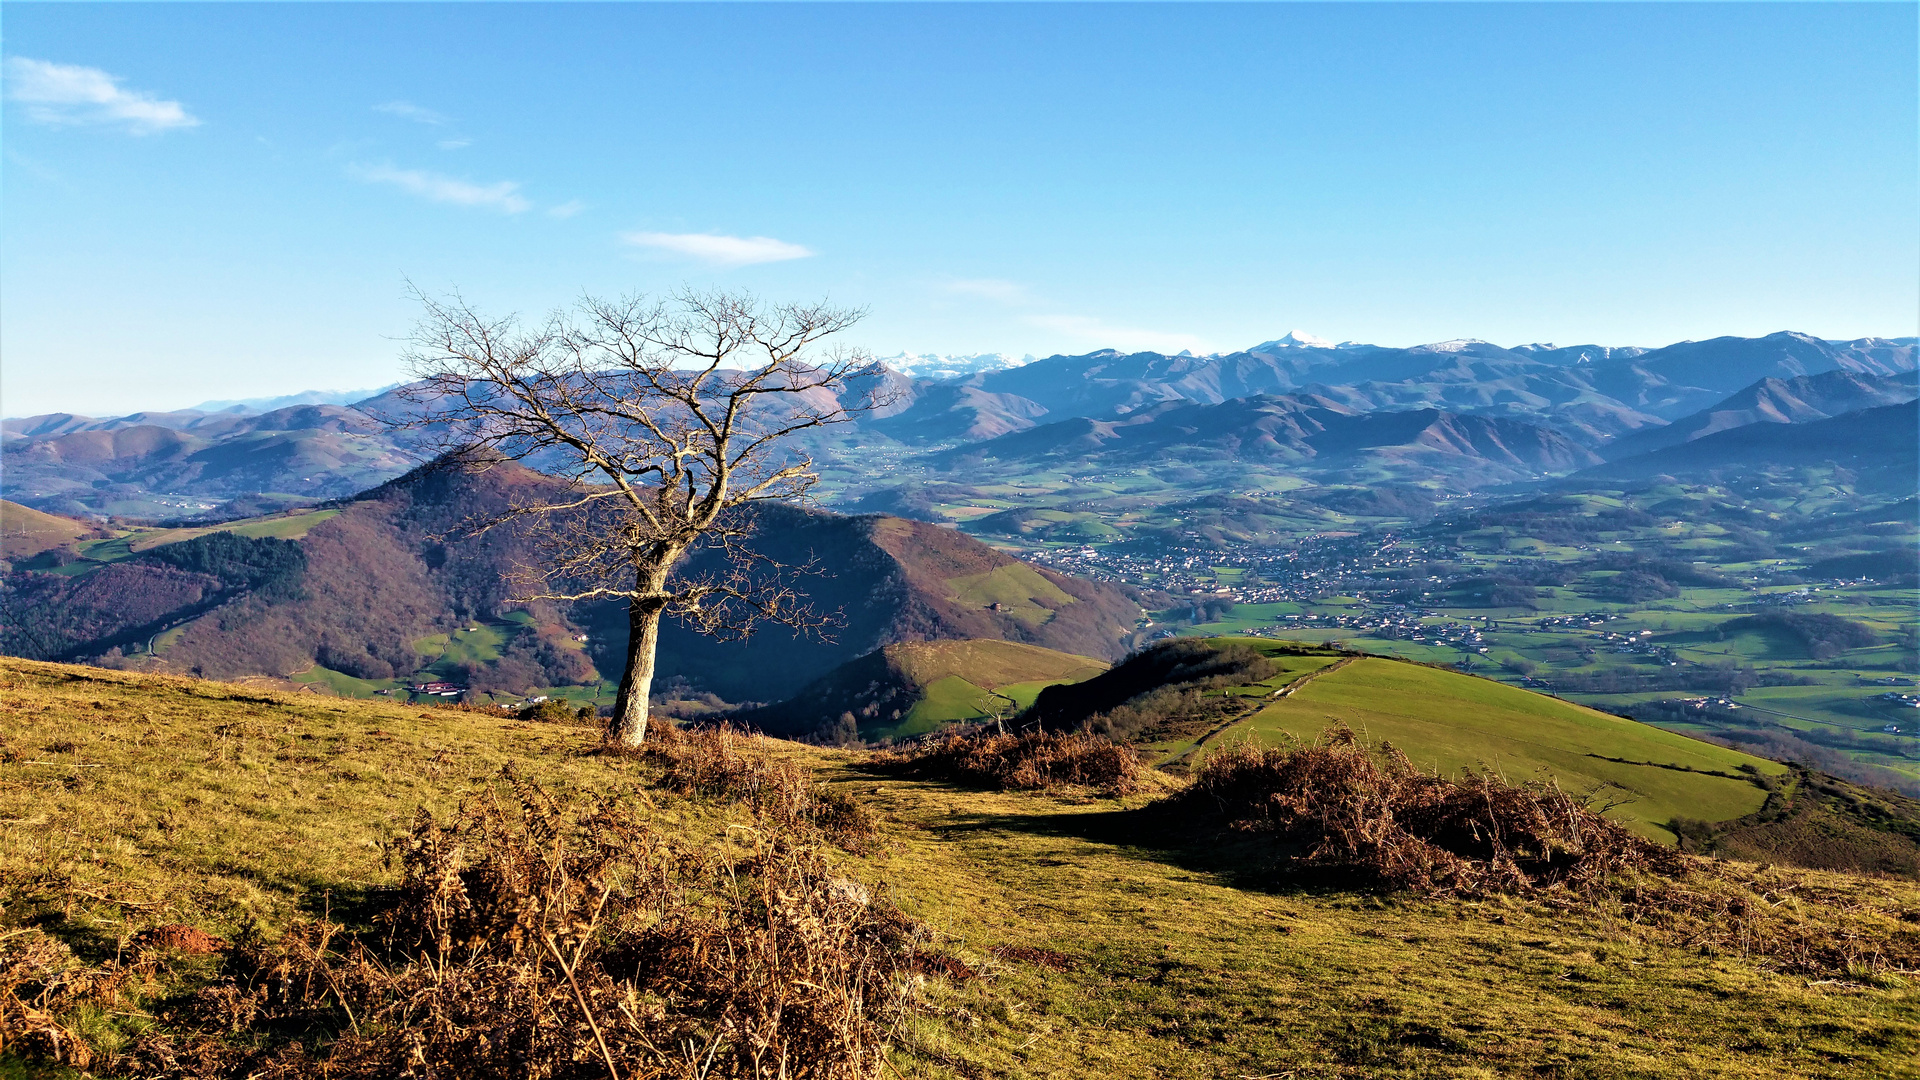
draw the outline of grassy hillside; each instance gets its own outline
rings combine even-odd
[[[253,538],[297,539],[304,536],[314,527],[337,515],[340,511],[336,509],[300,510],[239,520],[203,527],[145,530],[138,530],[127,537],[129,550],[136,553],[214,532],[229,532]]]
[[[1492,768],[1515,780],[1547,768],[1569,792],[1595,791],[1601,802],[1624,800],[1610,813],[1643,833],[1672,842],[1666,823],[1679,816],[1719,821],[1755,813],[1767,795],[1743,770],[1775,775],[1785,770],[1779,764],[1536,693],[1450,671],[1368,656],[1317,678],[1220,735],[1223,740],[1246,734],[1265,741],[1316,737],[1335,717],[1367,737],[1392,742],[1417,764],[1447,772],[1468,768]]]
[[[1512,780],[1527,780],[1545,771],[1566,790],[1609,806],[1608,814],[1643,834],[1672,844],[1677,838],[1669,823],[1678,818],[1721,823],[1760,812],[1770,794],[1763,779],[1787,772],[1781,764],[1555,698],[1458,672],[1384,657],[1336,654],[1294,642],[1240,636],[1168,643],[1114,668],[1107,676],[1050,693],[1029,718],[1068,728],[1085,722],[1141,743],[1161,764],[1185,770],[1214,748],[1250,739],[1268,745],[1314,739],[1333,724],[1344,724],[1368,740],[1390,742],[1420,767],[1451,775],[1466,769],[1491,769]],[[1263,662],[1201,667],[1170,682],[1148,659],[1156,654],[1199,656],[1264,658]],[[1132,684],[1108,689],[1105,684],[1125,679],[1138,667]]]
[[[8,501],[0,500],[0,559],[11,562],[27,559],[44,552],[77,544],[80,540],[96,535],[95,529],[86,523],[73,519],[45,513]]]
[[[291,677],[359,697],[389,689],[417,674],[449,679],[480,693],[511,695],[559,691],[590,700],[609,690],[599,673],[619,671],[625,660],[627,620],[624,602],[516,605],[513,568],[542,558],[527,535],[507,528],[479,536],[454,535],[464,521],[487,518],[560,482],[515,466],[478,473],[424,468],[333,509],[295,512],[196,528],[128,531],[80,544],[77,558],[43,556],[0,585],[0,651],[38,659],[76,660],[217,678]],[[829,627],[819,634],[763,624],[749,640],[716,641],[672,619],[658,650],[661,685],[716,694],[732,702],[769,702],[788,697],[822,673],[890,643],[932,639],[1003,638],[1090,657],[1117,654],[1140,612],[1121,590],[1026,565],[950,529],[880,517],[848,517],[768,505],[753,547],[782,568]],[[299,583],[272,596],[174,572],[169,554],[225,537],[296,544],[307,565]],[[696,558],[689,575],[718,569]],[[1009,682],[1057,678],[1049,671]]]
[[[884,1076],[931,1077],[1875,1077],[1920,1076],[1920,995],[1909,977],[1871,965],[1815,975],[1700,923],[1663,924],[1552,898],[1422,899],[1264,882],[1248,841],[1181,834],[1133,800],[980,792],[874,774],[862,754],[765,743],[878,815],[880,837],[867,855],[826,852],[836,871],[878,890],[928,926],[960,967],[921,983],[922,1006],[896,1033]],[[49,933],[90,961],[112,960],[143,929],[180,922],[230,937],[254,920],[270,939],[300,916],[359,920],[397,875],[381,851],[422,806],[443,814],[509,762],[564,798],[611,792],[657,829],[691,845],[722,846],[754,823],[736,803],[672,794],[637,758],[592,755],[593,732],[456,712],[249,692],[230,685],[0,660],[0,951]],[[1730,868],[1724,871],[1807,934],[1839,927],[1867,957],[1920,919],[1920,887],[1826,873]],[[73,1020],[101,1047],[156,1024],[157,997],[144,1006]],[[177,991],[212,977],[213,964],[177,955],[154,973]]]
[[[743,715],[741,723],[786,736],[845,741],[903,738],[933,732],[951,723],[1011,715],[1028,707],[1044,687],[1089,678],[1107,668],[1101,660],[1014,642],[983,640],[911,642],[890,645],[833,670],[787,701]]]

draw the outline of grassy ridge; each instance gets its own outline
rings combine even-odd
[[[307,511],[303,510],[220,524],[214,526],[138,531],[128,536],[128,549],[135,553],[217,532],[228,532],[252,538],[300,539],[316,526],[340,513],[337,509]]]
[[[1901,979],[1849,985],[1781,976],[1753,957],[1668,943],[1603,910],[1574,910],[1528,901],[1418,901],[1318,889],[1275,891],[1247,872],[1259,862],[1253,845],[1169,834],[1130,802],[969,791],[869,773],[862,754],[767,743],[880,814],[881,849],[867,856],[833,855],[841,872],[885,891],[990,980],[928,984],[932,1010],[900,1033],[889,1067],[901,1077],[1528,1077],[1878,1077],[1915,1075],[1920,1052],[1920,994]],[[378,845],[403,831],[418,804],[444,812],[509,760],[561,793],[623,792],[657,827],[715,845],[746,822],[736,809],[648,788],[631,759],[585,755],[593,733],[434,709],[251,693],[235,686],[0,660],[0,733],[21,756],[0,768],[0,925],[39,924],[93,956],[109,956],[139,928],[178,920],[228,934],[255,917],[272,934],[296,913],[350,909],[369,887],[393,881]],[[1783,898],[1846,891],[1852,901],[1920,912],[1920,890],[1907,884],[1783,870],[1772,883]],[[998,946],[1051,948],[1069,963],[1061,970],[993,959]],[[136,1020],[97,1018],[97,1034]]]
[[[900,673],[919,685],[922,695],[898,725],[875,732],[871,737],[908,737],[935,731],[949,723],[984,719],[995,710],[1016,711],[1029,707],[1044,686],[1087,678],[1107,668],[1104,663],[1094,659],[1012,642],[977,640],[967,641],[905,643],[887,647],[886,654]]]
[[[1515,779],[1545,767],[1571,792],[1612,784],[1630,799],[1611,814],[1644,834],[1672,842],[1665,824],[1677,815],[1718,821],[1758,811],[1766,793],[1750,780],[1737,778],[1744,767],[1771,774],[1785,771],[1779,764],[1525,690],[1440,669],[1369,656],[1312,681],[1297,692],[1270,704],[1224,738],[1244,732],[1265,741],[1289,737],[1310,740],[1336,718],[1370,738],[1390,741],[1420,765],[1451,772],[1466,767],[1492,767]]]
[[[93,533],[91,526],[73,519],[48,514],[10,501],[0,500],[0,557],[10,561],[25,559],[42,552],[75,543]]]

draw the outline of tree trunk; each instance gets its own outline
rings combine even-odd
[[[660,625],[664,608],[660,602],[635,599],[629,601],[629,638],[627,659],[613,714],[608,724],[607,741],[627,748],[643,745],[648,725],[651,684],[653,680]]]

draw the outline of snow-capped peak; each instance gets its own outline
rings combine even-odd
[[[1017,358],[1001,353],[945,356],[941,355],[901,353],[893,356],[878,358],[886,367],[898,373],[917,378],[949,379],[985,372],[1001,371],[1021,366],[1034,360],[1032,353]]]
[[[1336,347],[1333,342],[1295,329],[1280,338],[1265,342],[1255,348],[1280,347],[1325,348],[1329,349]]]
[[[1488,344],[1480,339],[1453,339],[1446,341],[1426,344],[1418,347],[1425,350],[1435,352],[1462,352],[1474,346]]]

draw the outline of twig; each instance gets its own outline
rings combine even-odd
[[[543,943],[559,965],[566,976],[575,998],[593,1033],[612,1080],[620,1080],[617,1067],[595,1017],[576,981],[573,970],[568,965],[549,934],[543,938]]]

